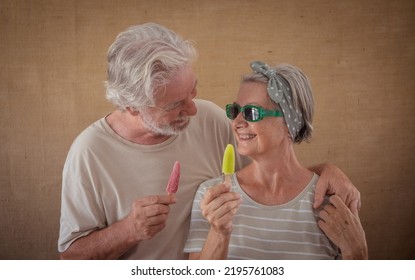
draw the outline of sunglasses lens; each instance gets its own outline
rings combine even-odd
[[[260,116],[258,108],[254,107],[245,107],[243,111],[244,118],[248,121],[253,122],[258,121],[260,117]]]
[[[234,104],[228,104],[226,110],[228,118],[231,118],[229,119],[234,120],[238,115],[240,111],[240,107]]]

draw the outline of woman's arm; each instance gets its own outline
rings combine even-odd
[[[224,184],[220,184],[209,189],[206,193],[200,205],[202,211],[202,215],[206,218],[210,225],[210,229],[208,235],[201,252],[197,253],[191,253],[189,257],[191,259],[226,259],[228,254],[228,247],[232,230],[232,219],[239,207],[241,200],[240,194],[234,192],[230,192],[230,187]]]

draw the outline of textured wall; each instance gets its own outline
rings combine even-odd
[[[105,101],[102,81],[106,79],[106,51],[117,34],[131,25],[152,21],[166,25],[180,34],[195,41],[201,55],[195,67],[199,80],[199,97],[211,100],[222,106],[234,99],[241,74],[249,71],[248,62],[258,59],[271,63],[289,62],[303,69],[312,81],[316,101],[315,132],[313,142],[299,146],[297,150],[301,161],[307,166],[327,161],[335,164],[344,170],[361,191],[363,203],[361,218],[366,231],[371,259],[415,259],[415,190],[413,184],[415,177],[415,127],[413,123],[415,108],[415,50],[415,2],[411,0],[389,1],[336,0],[294,1],[264,0],[248,1],[238,0],[108,1],[45,1],[1,0],[0,5],[0,109],[0,259],[57,259],[56,247],[59,225],[61,173],[66,154],[74,138],[85,127],[114,108]]]

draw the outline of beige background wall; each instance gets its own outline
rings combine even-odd
[[[307,166],[327,161],[335,164],[344,170],[361,191],[363,203],[361,218],[366,231],[371,259],[415,259],[415,121],[415,0],[379,1],[350,0],[346,1],[328,0],[312,1],[294,0],[216,1],[188,0],[116,1],[112,0],[80,1],[49,1],[1,0],[0,5],[0,109],[0,259],[57,259],[56,247],[59,225],[61,171],[67,152],[75,136],[89,124],[112,110],[112,106],[104,99],[103,82],[106,78],[106,51],[116,35],[131,25],[152,21],[160,23],[195,41],[200,52],[200,58],[195,66],[199,79],[199,97],[211,100],[222,106],[233,100],[241,74],[249,71],[248,62],[258,59],[271,63],[289,62],[303,69],[311,78],[316,100],[315,133],[312,143],[299,146],[297,150],[301,160]]]

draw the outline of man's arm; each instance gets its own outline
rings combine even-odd
[[[140,242],[141,240],[150,239],[165,227],[167,218],[169,211],[169,205],[176,202],[175,196],[160,195],[162,196],[151,196],[136,200],[133,204],[132,210],[128,216],[122,220],[106,228],[95,231],[84,237],[78,239],[64,252],[60,254],[61,259],[116,259],[120,257],[133,246]]]
[[[128,230],[128,222],[123,220],[106,228],[95,231],[86,236],[80,238],[73,242],[65,252],[60,253],[60,259],[116,259],[123,255],[127,250],[139,242],[137,239],[130,234],[131,230]]]
[[[320,176],[316,186],[315,195],[314,208],[319,208],[324,200],[324,195],[338,195],[345,203],[350,208],[352,201],[357,201],[358,205],[357,206],[359,210],[361,206],[360,192],[357,189],[349,179],[339,168],[332,164],[325,163],[309,168],[312,171],[316,173]]]

